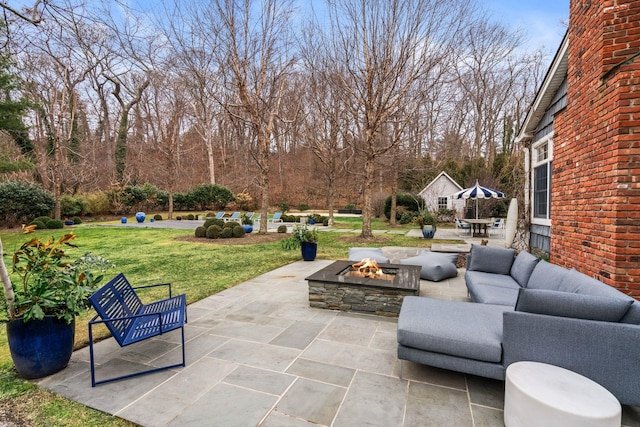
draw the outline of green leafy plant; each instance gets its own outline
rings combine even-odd
[[[207,230],[204,226],[200,226],[195,229],[195,237],[202,238],[206,237],[206,234]]]
[[[64,228],[64,224],[62,220],[52,219],[46,222],[46,228],[51,229],[60,229]]]
[[[277,233],[278,233],[282,234],[287,232],[287,226],[285,225],[279,225],[277,229]]]
[[[245,225],[253,225],[253,221],[251,218],[250,219],[246,213],[243,213],[242,216],[242,224]]]
[[[286,239],[282,240],[281,244],[284,249],[289,250],[294,249],[300,247],[302,243],[306,242],[317,243],[318,239],[318,232],[316,228],[311,229],[305,224],[296,224],[293,230],[291,235]]]
[[[64,252],[67,247],[78,247],[71,243],[77,237],[72,233],[66,233],[58,239],[51,238],[46,241],[36,237],[23,244],[13,255],[12,269],[20,278],[19,285],[7,284],[8,277],[3,277],[5,296],[10,319],[23,318],[25,322],[34,319],[43,319],[45,315],[53,315],[70,323],[82,311],[88,307],[88,298],[94,291],[103,278],[103,273],[114,266],[107,259],[87,253],[71,262],[67,261],[68,255]]]
[[[223,228],[216,224],[213,224],[206,228],[206,237],[211,239],[215,239],[221,236],[222,229]]]
[[[160,214],[156,214],[153,217],[155,222],[156,221],[162,221],[163,219],[162,215]],[[190,215],[192,216],[191,213]],[[193,219],[192,217],[191,219]]]
[[[419,225],[420,229],[426,225],[431,225],[435,227],[437,224],[437,216],[433,214],[427,210],[423,210],[418,212],[414,218],[414,222]]]

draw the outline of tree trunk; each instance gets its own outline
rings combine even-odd
[[[174,219],[173,218],[173,209],[174,211],[173,202],[173,191],[169,191],[168,210],[168,220]]]
[[[126,164],[127,146],[128,117],[129,111],[127,110],[123,110],[122,113],[119,124],[114,156],[116,167],[116,177],[119,183],[123,184],[125,168]]]
[[[365,178],[363,198],[363,220],[362,231],[360,237],[368,239],[373,238],[372,227],[371,229],[372,211],[372,196],[375,173],[375,157],[366,154],[365,165],[364,164],[365,173]]]
[[[16,317],[15,304],[15,297],[12,285],[6,266],[4,262],[4,253],[2,241],[0,238],[0,280],[2,281],[4,290],[4,294],[8,309],[10,318]]]

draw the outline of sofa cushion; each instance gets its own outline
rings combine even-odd
[[[507,307],[466,302],[442,300],[420,297],[409,296],[404,298],[398,320],[398,343],[404,346],[437,353],[490,362],[499,363],[502,359],[502,336],[503,312],[511,309]]]
[[[625,316],[621,319],[621,323],[625,323],[634,324],[640,325],[640,302],[634,301]]]
[[[526,287],[530,277],[535,267],[539,263],[540,259],[529,253],[525,251],[521,251],[516,257],[511,267],[510,274],[518,284],[522,287]]]
[[[560,290],[561,285],[564,277],[570,271],[562,267],[555,265],[541,259],[537,264],[533,270],[526,286],[527,288],[534,289]],[[572,289],[565,289],[561,289],[566,292],[573,292],[578,288]]]
[[[385,257],[381,249],[380,248],[366,247],[350,247],[348,251],[348,260],[353,261],[360,261],[365,258],[369,258],[370,260],[374,260],[379,263],[388,263],[390,262],[389,258]]]
[[[611,322],[619,322],[629,309],[633,301],[616,298],[538,289],[520,289],[515,309],[517,311],[564,317]]]
[[[436,252],[429,250],[422,250],[419,255],[425,255],[434,254],[448,260],[454,264],[457,264],[459,256],[460,255],[456,252]]]
[[[467,270],[465,273],[465,281],[468,287],[481,285],[501,287],[506,288],[512,288],[518,290],[521,286],[510,276],[484,272],[480,271],[471,271]]]
[[[507,249],[473,244],[471,251],[470,262],[467,266],[467,269],[474,271],[482,271],[490,273],[503,274],[509,274],[514,260],[515,251],[512,249]]]
[[[487,285],[478,285],[468,284],[467,287],[472,300],[477,303],[486,304],[491,304],[507,306],[513,308],[516,304],[518,297],[518,292],[521,288],[518,286],[511,288]]]
[[[437,282],[449,278],[457,276],[458,272],[456,266],[451,260],[450,256],[432,252],[423,252],[422,254],[417,256],[400,260],[399,263],[402,264],[416,265],[421,267],[421,279]]]

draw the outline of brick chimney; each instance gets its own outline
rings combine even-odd
[[[555,117],[554,153],[551,213],[553,224],[551,234],[551,261],[560,265],[571,266],[639,299],[640,296],[640,0],[571,0],[568,36],[568,104],[566,109]]]

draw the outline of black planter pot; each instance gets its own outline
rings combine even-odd
[[[22,319],[12,320],[7,323],[7,336],[12,359],[20,376],[26,379],[35,379],[44,377],[60,371],[67,366],[73,351],[75,328],[75,320],[70,324],[53,316],[45,316],[44,320],[31,320],[25,323]]]
[[[302,256],[304,261],[314,261],[316,256],[317,250],[317,243],[309,242],[301,242],[301,248]]]

